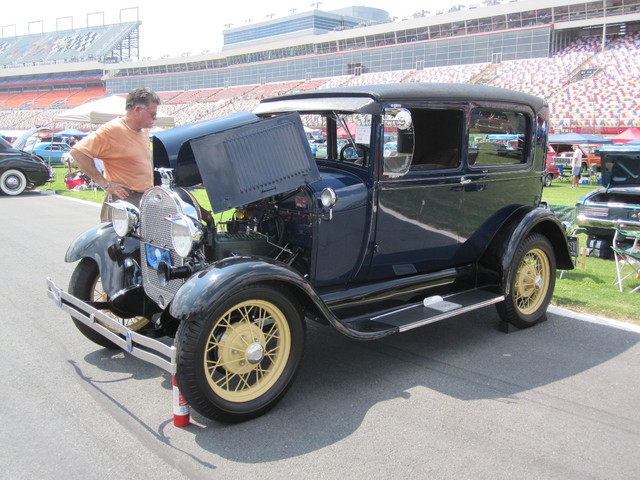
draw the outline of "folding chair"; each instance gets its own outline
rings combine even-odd
[[[612,249],[615,255],[616,268],[617,272],[617,279],[613,284],[619,286],[620,292],[624,292],[623,282],[630,277],[635,275],[640,277],[640,230],[626,230],[622,229],[623,225],[616,226]],[[640,284],[628,292],[631,293],[640,290]]]
[[[567,180],[571,178],[571,175],[566,175],[564,172],[565,165],[561,164],[558,164],[559,174],[558,180],[561,181]]]

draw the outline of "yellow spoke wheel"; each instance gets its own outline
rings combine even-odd
[[[116,315],[108,310],[103,310],[104,313],[131,330],[136,331],[140,329],[149,323],[149,321],[146,317],[140,316],[129,318],[123,318]],[[92,301],[97,302],[108,302],[108,296],[103,287],[99,275],[95,280],[92,290]],[[102,325],[110,330],[115,331],[106,325]]]
[[[210,386],[220,397],[229,401],[240,402],[254,400],[268,391],[282,374],[291,348],[291,335],[287,321],[283,313],[274,304],[260,300],[250,300],[236,305],[224,313],[215,323],[208,340],[204,359],[204,366]]]
[[[234,423],[254,418],[273,408],[284,395],[292,383],[299,366],[304,345],[304,323],[300,309],[292,292],[285,288],[278,288],[263,284],[250,284],[240,288],[235,288],[230,292],[216,292],[216,298],[209,300],[209,305],[202,299],[202,310],[192,318],[180,322],[175,341],[178,352],[176,380],[181,391],[192,408],[208,418],[228,423]]]
[[[497,309],[502,320],[519,328],[526,328],[536,324],[546,318],[546,311],[552,295],[555,284],[556,266],[554,250],[549,241],[545,236],[538,233],[532,233],[521,242],[511,262],[504,287],[505,295],[505,300],[497,305]]]
[[[550,278],[550,266],[548,256],[540,249],[533,249],[526,253],[520,264],[516,276],[514,291],[515,301],[518,308],[524,315],[529,315],[535,312],[541,305],[549,288]]]
[[[102,302],[107,301],[108,297],[102,286],[98,266],[94,260],[87,258],[83,258],[76,267],[71,277],[69,285],[69,293],[82,300],[91,302],[95,301]],[[86,338],[103,347],[111,349],[118,349],[118,346],[81,322],[72,318],[75,325]],[[149,322],[147,318],[143,317],[136,317],[125,319],[117,316],[107,310],[103,311],[132,330],[138,330],[145,326]]]

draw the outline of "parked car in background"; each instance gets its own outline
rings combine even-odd
[[[602,157],[602,182],[603,188],[592,191],[581,198],[577,203],[578,210],[577,221],[578,225],[586,230],[591,243],[596,247],[602,250],[602,258],[610,256],[610,249],[615,231],[616,224],[623,224],[629,227],[640,228],[640,145],[601,146],[596,152]]]
[[[54,171],[43,162],[42,159],[33,154],[22,151],[13,147],[4,139],[0,138],[0,193],[7,195],[19,195],[27,189],[43,185],[55,177]]]
[[[66,142],[39,142],[25,147],[25,151],[35,154],[49,164],[54,165],[66,165],[66,162],[72,158],[70,154],[71,147]]]
[[[543,177],[543,186],[548,187],[552,185],[552,181],[560,176],[560,172],[559,167],[553,164],[553,159],[547,155],[546,164],[546,168],[545,173]]]
[[[519,92],[475,85],[413,83],[349,87],[303,92],[263,100],[253,113],[243,112],[157,133],[153,140],[153,161],[158,170],[158,184],[143,195],[139,208],[121,200],[110,204],[114,224],[101,224],[79,236],[69,248],[65,260],[78,263],[66,292],[48,278],[49,296],[69,314],[85,337],[107,348],[120,347],[171,372],[189,405],[204,416],[224,422],[238,422],[261,415],[274,406],[292,384],[304,350],[305,320],[324,324],[355,340],[375,340],[495,304],[505,330],[530,327],[543,320],[555,285],[556,269],[573,269],[564,227],[549,209],[540,208],[549,112],[546,100]],[[323,158],[313,157],[304,126],[312,125],[326,133]],[[214,213],[204,210],[187,188],[203,183]],[[516,138],[508,147],[485,141],[497,134]],[[388,133],[398,140],[396,149],[384,148]],[[233,210],[232,218],[215,222],[218,213]],[[173,337],[173,346],[153,337]]]
[[[553,164],[557,166],[562,165],[570,171],[571,167],[571,160],[573,153],[572,144],[558,143],[549,143],[549,151],[553,159]],[[578,144],[578,148],[582,151],[583,155],[582,160],[582,172],[588,172],[601,169],[601,159],[599,155],[597,155],[596,150],[599,146],[594,144]]]

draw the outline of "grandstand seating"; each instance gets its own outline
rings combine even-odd
[[[199,89],[197,90],[190,90],[179,92],[165,103],[169,104],[188,104],[205,101],[214,94],[218,93],[222,89]]]
[[[118,43],[131,32],[138,28],[139,22],[131,22],[117,24],[91,27],[72,30],[20,36],[0,39],[0,66],[10,66],[75,61],[79,59],[94,59],[99,60],[109,54]]]
[[[2,108],[6,109],[13,108],[19,108],[26,105],[34,102],[41,94],[41,92],[22,92],[11,95],[8,99],[3,102]]]
[[[73,107],[81,105],[86,102],[101,98],[106,94],[106,88],[102,87],[89,87],[82,89],[68,97],[62,106],[67,107]]]
[[[308,80],[180,91],[159,92],[163,105],[163,111],[175,117],[177,126],[242,110],[252,110],[262,98],[286,93],[332,87],[375,83],[434,82],[480,83],[523,91],[547,98],[550,105],[550,122],[552,130],[582,127],[602,128],[636,126],[640,125],[640,33],[634,32],[610,41],[603,56],[600,52],[600,39],[595,37],[581,38],[551,58],[506,61],[493,64],[460,65],[413,70],[346,75]],[[66,109],[106,95],[106,89],[101,86],[73,90],[37,91],[14,93],[0,93],[0,127],[8,129],[27,128],[36,124],[50,124],[58,106]]]
[[[244,95],[257,88],[257,85],[242,85],[240,86],[233,86],[226,88],[220,89],[219,91],[208,97],[206,101],[213,102],[224,99],[233,99]]]
[[[253,98],[260,99],[275,96],[281,95],[290,92],[294,90],[303,82],[299,81],[293,81],[291,82],[285,82],[271,83],[259,86],[258,88],[251,90],[250,94]]]
[[[55,90],[47,92],[41,95],[32,101],[34,102],[29,105],[30,108],[48,108],[52,107],[57,104],[61,104],[65,103],[70,96],[76,94],[81,90],[77,89],[78,90]]]

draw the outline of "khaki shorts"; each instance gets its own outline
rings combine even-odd
[[[103,222],[112,222],[111,213],[111,208],[106,205],[106,202],[110,202],[114,201],[113,197],[114,196],[106,192],[104,192],[103,202],[100,214],[100,220]],[[128,197],[125,201],[137,207],[139,207],[141,199],[143,193],[131,191]]]

